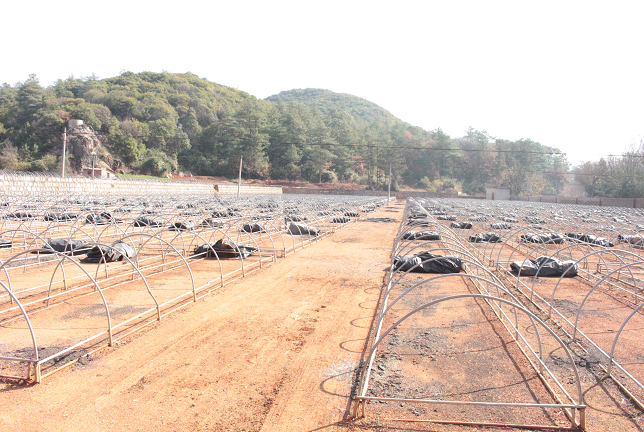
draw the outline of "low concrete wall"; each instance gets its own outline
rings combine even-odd
[[[369,196],[388,196],[388,191],[380,191],[356,189],[322,189],[298,187],[283,187],[282,189],[284,194],[312,194],[335,195],[346,195]],[[390,196],[394,196],[398,199],[405,199],[409,197],[432,198],[457,198],[456,195],[445,194],[417,191],[400,191],[396,192],[392,191]]]
[[[228,194],[237,194],[237,185],[217,184],[211,182],[143,179],[104,179],[76,176],[63,178],[59,176],[42,174],[26,175],[0,172],[0,193],[7,195],[30,196],[35,196],[39,194],[55,194],[78,195],[82,194],[101,195],[107,194],[126,195],[166,193],[191,193],[214,194],[219,188],[219,193]],[[244,194],[281,193],[281,187],[271,187],[249,186],[242,185],[240,192]]]
[[[576,205],[621,207],[626,208],[644,208],[644,198],[573,198],[565,197],[543,196],[534,196],[530,197],[520,196],[518,197],[511,197],[511,200],[517,201],[536,202],[548,203],[571,204]]]
[[[283,194],[282,186],[270,186],[272,187],[267,186],[245,185],[242,184],[239,188],[240,194]],[[217,192],[227,194],[237,194],[238,190],[238,186],[233,184],[217,184],[213,187]]]

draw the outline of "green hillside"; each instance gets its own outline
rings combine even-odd
[[[369,123],[392,123],[401,121],[388,111],[379,106],[374,103],[362,98],[348,94],[340,93],[336,93],[329,90],[308,88],[306,89],[295,89],[278,93],[265,99],[274,103],[281,99],[283,102],[296,102],[307,106],[316,108],[326,115],[333,110],[337,110],[346,112],[359,119],[362,119]]]
[[[470,130],[464,137],[451,138],[440,130],[428,131],[408,124],[377,105],[362,98],[321,89],[296,89],[260,100],[248,93],[214,83],[190,73],[123,72],[119,76],[105,79],[71,77],[44,88],[33,75],[20,84],[0,86],[0,169],[61,172],[62,131],[68,118],[81,119],[92,128],[101,144],[98,151],[100,160],[120,172],[161,176],[179,170],[199,175],[234,176],[243,157],[243,177],[250,178],[320,182],[348,182],[372,188],[385,188],[390,165],[394,190],[401,185],[421,186],[431,191],[478,193],[488,185],[507,185],[517,194],[557,193],[566,182],[567,163],[562,157],[549,155],[557,150],[529,140],[508,141],[491,137],[483,131]],[[82,155],[69,166],[77,169],[84,164]]]

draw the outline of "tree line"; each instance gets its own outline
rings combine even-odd
[[[70,77],[44,88],[33,74],[24,82],[0,87],[0,141],[2,145],[0,170],[59,171],[61,161],[62,134],[66,117],[81,119],[95,130],[103,146],[101,158],[115,168],[161,176],[176,170],[189,171],[196,175],[235,176],[242,157],[244,178],[353,183],[373,189],[386,188],[390,167],[393,190],[403,186],[420,187],[431,191],[474,194],[484,192],[486,186],[508,186],[514,195],[560,194],[569,179],[569,164],[559,150],[528,139],[504,140],[471,128],[461,137],[451,137],[439,129],[428,131],[401,121],[377,105],[358,97],[317,89],[291,90],[262,101],[242,91],[210,82],[193,74],[123,72],[120,76],[106,79]]]

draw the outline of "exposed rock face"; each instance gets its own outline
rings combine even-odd
[[[77,172],[81,172],[83,167],[92,167],[92,152],[96,152],[100,144],[100,142],[93,129],[89,126],[84,124],[77,127],[70,128],[67,133],[67,138],[69,149],[69,153],[75,155],[71,163],[72,169]],[[97,158],[96,164],[98,164],[98,160]]]

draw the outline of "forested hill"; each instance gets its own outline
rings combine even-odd
[[[484,191],[486,186],[509,186],[514,194],[558,193],[566,182],[567,163],[557,150],[527,139],[512,141],[491,137],[485,131],[468,130],[463,137],[450,137],[439,130],[429,131],[407,124],[379,106],[359,97],[318,89],[293,90],[262,100],[242,91],[214,83],[190,73],[123,72],[117,77],[101,79],[95,77],[59,79],[53,86],[43,87],[35,76],[14,85],[5,84],[0,87],[0,169],[60,172],[63,130],[68,118],[81,119],[94,130],[102,145],[97,150],[101,161],[120,171],[164,175],[177,169],[199,175],[234,176],[243,157],[243,176],[248,178],[300,180],[315,182],[348,182],[374,188],[385,188],[390,165],[394,189],[402,184],[434,191],[477,193]],[[84,162],[69,157],[77,169]]]
[[[308,88],[306,89],[296,89],[280,92],[279,94],[268,97],[266,100],[274,103],[281,99],[283,102],[295,102],[307,106],[316,108],[326,115],[333,109],[346,112],[357,118],[365,120],[369,123],[385,123],[392,124],[400,121],[388,111],[379,106],[374,103],[359,97],[342,93],[336,93],[329,90]]]

